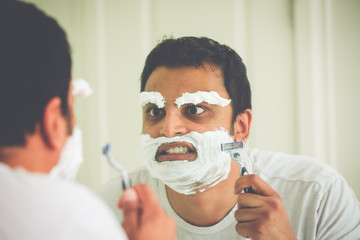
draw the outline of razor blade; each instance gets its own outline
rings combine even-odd
[[[103,153],[106,157],[111,165],[120,172],[120,174],[122,178],[122,184],[123,190],[127,189],[132,187],[131,180],[125,168],[120,164],[119,163],[115,157],[111,154],[110,149],[110,144],[106,144],[103,149]]]
[[[242,167],[244,167],[244,165],[243,161],[241,157],[241,152],[244,147],[244,142],[242,141],[238,142],[234,142],[226,143],[221,144],[221,149],[222,151],[230,153],[231,158],[236,162]]]
[[[242,149],[244,146],[244,141],[239,141],[241,142],[233,142],[221,144],[221,150],[224,151],[228,151],[236,149]]]
[[[245,143],[244,145],[244,141],[239,141],[241,142],[233,142],[225,143],[221,144],[221,149],[222,151],[230,153],[231,159],[237,163],[241,168],[241,172],[240,174],[241,176],[248,175],[249,173],[247,169],[244,165],[244,160],[243,160],[241,151],[243,150]],[[251,187],[243,190],[246,193],[254,193],[253,189]]]

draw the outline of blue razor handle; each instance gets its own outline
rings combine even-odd
[[[106,144],[103,148],[103,153],[106,157],[111,165],[119,171],[122,178],[122,186],[123,190],[128,189],[126,188],[131,188],[132,186],[131,180],[126,170],[117,160],[111,153],[110,150],[110,144]]]

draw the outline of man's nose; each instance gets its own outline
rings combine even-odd
[[[170,137],[180,136],[183,135],[187,133],[186,120],[182,115],[179,109],[175,108],[168,110],[164,119],[161,127],[160,134],[161,136]]]

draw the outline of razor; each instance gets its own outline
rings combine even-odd
[[[122,178],[122,184],[123,190],[127,189],[132,187],[131,180],[125,168],[120,164],[119,163],[115,157],[111,154],[110,149],[110,144],[106,144],[103,148],[103,153],[106,157],[111,165],[120,172],[120,174]]]
[[[221,150],[230,154],[232,160],[236,162],[241,168],[241,176],[248,175],[249,173],[246,167],[245,167],[243,158],[240,156],[244,153],[241,153],[244,147],[244,141],[239,141],[241,142],[235,142],[225,143],[221,144]],[[251,187],[243,189],[244,193],[255,193]]]

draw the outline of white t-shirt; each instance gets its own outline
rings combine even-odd
[[[333,240],[338,239],[360,239],[360,204],[354,193],[349,187],[343,177],[330,167],[311,158],[302,156],[287,155],[282,153],[274,153],[255,149],[247,150],[252,164],[253,173],[257,174],[269,184],[281,197],[289,218],[292,231],[298,239],[310,240],[315,239]],[[147,170],[143,167],[130,174],[133,184],[140,183],[147,183],[151,185],[160,200],[163,207],[169,215],[175,219],[178,225],[177,236],[179,240],[196,239],[224,239],[244,239],[236,234],[235,227],[236,221],[234,217],[235,206],[229,214],[218,223],[210,227],[197,227],[186,222],[177,215],[168,201],[164,184],[157,179],[152,178]],[[117,200],[121,194],[121,182],[119,178],[110,181],[102,187],[100,194],[115,212],[120,221],[123,215],[116,207]]]
[[[81,185],[51,178],[45,174],[38,174],[30,173],[21,168],[13,169],[0,162],[0,240],[23,240],[27,239],[36,240],[81,240],[128,239],[117,221],[114,215],[104,202],[87,189]]]

